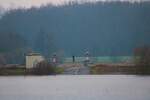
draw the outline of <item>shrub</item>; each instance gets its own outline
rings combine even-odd
[[[55,67],[53,67],[50,63],[46,61],[41,61],[43,62],[38,63],[35,67],[31,69],[31,74],[38,75],[50,75],[55,74]]]

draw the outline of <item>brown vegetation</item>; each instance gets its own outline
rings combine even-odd
[[[150,74],[150,47],[148,46],[144,46],[142,47],[136,48],[134,52],[134,62],[135,60],[134,64],[129,64],[131,65],[127,64],[101,64],[95,65],[91,67],[91,73],[94,74],[119,74],[117,73],[122,74],[133,74],[148,75]]]
[[[127,65],[123,64],[125,65],[115,64],[98,64],[91,67],[91,74],[136,74],[136,67],[133,65]]]
[[[138,68],[137,69],[137,73],[140,74],[150,74],[150,47],[148,46],[143,46],[145,47],[136,48],[134,52],[135,58],[135,63]]]

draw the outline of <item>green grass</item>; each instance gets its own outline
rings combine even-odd
[[[27,73],[26,69],[24,68],[0,68],[0,76],[6,76],[17,75],[15,76],[20,75],[30,75],[30,73]],[[63,74],[64,70],[64,68],[56,67],[54,69],[56,74]]]
[[[64,72],[64,68],[56,67],[55,69],[55,73],[58,74],[62,74]]]
[[[7,75],[5,76],[10,75],[25,75],[25,71],[26,72],[24,68],[14,68],[16,69],[8,68],[1,68],[0,71],[0,75]]]
[[[96,74],[100,74],[104,73],[101,69],[101,68],[93,66],[90,68],[90,73],[95,75]]]

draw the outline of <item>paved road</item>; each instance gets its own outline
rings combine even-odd
[[[90,74],[90,71],[88,66],[84,66],[83,64],[70,64],[70,67],[68,64],[67,67],[66,66],[65,70],[64,74],[77,75],[85,75]]]

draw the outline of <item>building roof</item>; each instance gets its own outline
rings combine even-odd
[[[28,53],[27,56],[41,56],[41,54],[39,53]]]

